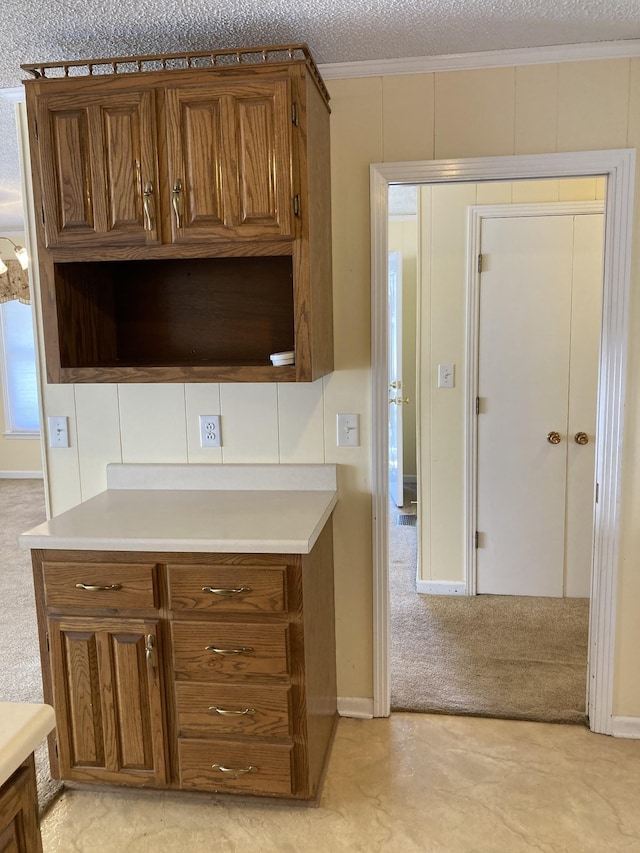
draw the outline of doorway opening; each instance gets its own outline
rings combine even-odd
[[[586,677],[595,423],[602,272],[603,179],[585,179],[389,189],[389,316],[390,388],[389,437],[390,495],[389,556],[391,709],[468,714],[542,721],[584,723],[586,719]],[[563,430],[557,445],[550,445],[540,424],[549,418]],[[574,420],[589,431],[584,445],[568,441]],[[407,470],[406,488],[420,495],[404,495],[396,480]],[[407,532],[400,524],[410,519],[419,529]],[[491,593],[480,601],[473,592]]]
[[[389,507],[387,431],[390,381],[387,347],[387,193],[390,185],[462,184],[471,182],[594,176],[607,176],[602,335],[602,353],[599,365],[598,427],[596,433],[596,477],[599,487],[599,501],[595,510],[594,575],[599,581],[593,588],[589,638],[589,715],[591,730],[606,732],[610,729],[613,665],[613,627],[615,623],[615,588],[618,524],[617,497],[620,485],[619,450],[622,434],[622,414],[626,344],[625,323],[629,276],[629,238],[631,222],[631,192],[629,179],[633,168],[633,152],[615,151],[482,159],[465,161],[373,165],[372,170],[372,208],[373,286],[372,295],[373,339],[374,527],[374,577],[375,663],[374,714],[381,717],[389,713],[389,655],[388,564],[387,552]]]

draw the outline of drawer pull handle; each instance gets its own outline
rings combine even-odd
[[[117,583],[105,586],[85,584],[83,583],[78,583],[74,586],[78,589],[89,591],[116,591],[122,589],[122,585]]]
[[[202,587],[202,592],[209,593],[220,596],[227,596],[227,597],[249,593],[252,591],[251,588],[247,588],[243,587],[239,588],[231,588],[227,589],[223,588]]]
[[[211,651],[216,654],[223,655],[234,655],[247,654],[253,652],[253,647],[243,647],[232,649],[224,649],[213,646],[206,646],[205,650]]]
[[[208,710],[210,714],[216,713],[222,716],[236,716],[251,715],[255,714],[255,709],[251,708],[239,709],[234,709],[230,710],[221,708],[216,706],[210,706]]]
[[[251,765],[241,768],[232,768],[217,764],[211,764],[212,770],[218,771],[224,774],[231,774],[233,779],[234,778],[248,773],[260,771],[258,767]]]

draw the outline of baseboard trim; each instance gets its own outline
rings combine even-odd
[[[640,717],[611,716],[611,733],[614,737],[634,739],[640,739]]]
[[[359,718],[364,719],[373,719],[373,698],[349,697],[338,697],[337,702],[337,706],[338,714],[343,717]]]
[[[467,595],[467,587],[465,583],[461,583],[438,581],[431,581],[417,580],[416,585],[416,591],[421,594],[442,595]]]
[[[43,479],[43,471],[0,471],[0,479]]]

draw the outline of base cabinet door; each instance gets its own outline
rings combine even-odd
[[[0,853],[42,853],[42,847],[39,824],[34,760],[32,754],[0,789]]]
[[[165,729],[163,717],[159,659],[161,652],[156,620],[139,619],[103,620],[71,617],[49,620],[49,640],[54,700],[56,709],[60,774],[63,779],[88,782],[101,781],[126,785],[159,787],[166,783]]]

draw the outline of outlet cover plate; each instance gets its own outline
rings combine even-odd
[[[199,415],[200,435],[200,443],[201,447],[221,447],[220,419],[220,415]]]

